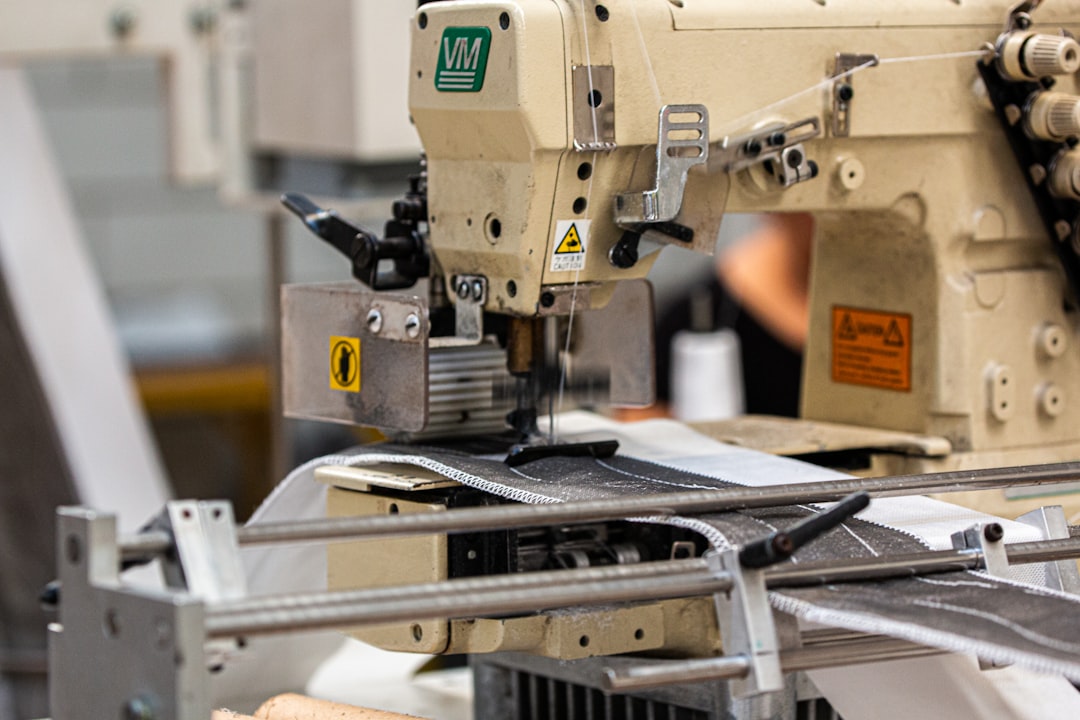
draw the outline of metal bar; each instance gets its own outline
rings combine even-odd
[[[457,579],[419,585],[259,598],[217,603],[208,607],[206,625],[209,638],[265,634],[425,619],[488,616],[577,605],[684,597],[728,591],[733,585],[729,574],[711,570],[706,560],[698,559]],[[771,588],[862,580],[880,580],[977,568],[982,556],[973,550],[944,550],[875,558],[781,565],[766,570],[766,585]],[[1080,555],[1080,538],[1007,545],[1013,562],[1022,563]]]
[[[457,533],[481,530],[525,528],[561,524],[615,520],[641,516],[712,513],[762,507],[836,501],[851,493],[864,490],[876,497],[885,497],[1049,484],[1080,480],[1080,461],[1056,464],[872,478],[856,478],[762,487],[737,487],[705,491],[528,506],[510,505],[481,508],[454,509],[439,513],[328,519],[251,525],[238,530],[238,540],[242,545],[255,544],[345,540],[355,538],[390,537],[437,533]]]
[[[706,681],[743,678],[749,673],[749,661],[743,654],[715,658],[674,661],[656,661],[621,669],[607,669],[605,676],[606,689],[616,692],[641,691],[679,684]],[[879,636],[866,636],[858,639],[805,646],[781,651],[781,666],[784,673],[942,654],[946,651],[919,645],[899,639]]]
[[[207,638],[214,638],[272,634],[424,619],[484,616],[536,611],[541,609],[589,604],[663,599],[701,595],[725,591],[731,587],[731,579],[725,575],[713,577],[699,573],[644,578],[637,576],[588,581],[553,581],[544,586],[514,587],[514,581],[523,576],[502,576],[465,581],[455,580],[416,587],[410,593],[398,588],[388,588],[379,593],[371,591],[371,600],[338,605],[330,594],[321,602],[292,607],[288,596],[265,610],[230,612],[224,604],[208,607],[206,619]],[[481,590],[457,591],[459,583],[479,584]],[[562,571],[568,576],[575,571]]]
[[[1080,536],[1068,538],[1008,544],[1004,547],[1010,564],[1024,563],[1049,562],[1066,559],[1075,559],[1080,556]]]
[[[524,590],[547,587],[553,584],[570,584],[611,580],[649,579],[676,576],[694,577],[705,582],[711,577],[707,563],[702,557],[693,559],[665,561],[564,570],[544,571],[457,579],[440,583],[427,583],[415,585],[329,592],[315,592],[224,601],[213,606],[216,614],[234,614],[291,608],[308,608],[318,606],[335,606],[389,600],[408,599],[446,593],[450,587],[461,593],[480,592],[502,589]]]
[[[981,554],[972,550],[940,550],[872,558],[863,558],[834,561],[805,562],[797,564],[784,564],[766,570],[766,585],[770,588],[818,585],[827,583],[885,579],[973,569],[980,566]]]

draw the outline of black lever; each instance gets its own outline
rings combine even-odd
[[[387,237],[381,238],[342,219],[335,211],[322,208],[300,193],[284,193],[280,201],[302,220],[309,229],[351,260],[353,276],[374,290],[391,290],[411,287],[419,278],[428,275],[429,260],[415,222],[406,218],[391,220],[386,227]],[[393,269],[379,268],[382,260],[392,260]]]
[[[761,539],[745,545],[739,552],[739,561],[742,566],[750,568],[763,568],[787,559],[800,548],[831,530],[868,506],[871,498],[864,490],[846,497],[827,511],[813,515],[788,529],[774,532]]]
[[[620,239],[609,251],[609,261],[615,267],[622,269],[627,269],[634,266],[639,258],[639,244],[644,232],[652,231],[666,236],[676,241],[687,244],[692,243],[694,238],[694,229],[675,222],[656,222],[658,223],[640,224],[626,227]]]

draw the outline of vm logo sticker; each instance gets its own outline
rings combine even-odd
[[[449,27],[444,30],[440,43],[438,63],[435,78],[435,86],[438,91],[449,92],[478,92],[483,86],[491,36],[491,30],[486,27]]]

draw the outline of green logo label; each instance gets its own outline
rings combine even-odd
[[[484,27],[449,27],[444,30],[441,41],[438,63],[435,78],[435,86],[437,90],[447,92],[477,92],[482,88],[484,80],[491,36],[490,28]]]

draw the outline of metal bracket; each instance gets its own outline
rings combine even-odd
[[[1043,0],[1024,0],[1011,7],[1006,20],[1005,29],[1006,33],[1019,29],[1025,29],[1031,25],[1031,15],[1039,6]]]
[[[833,77],[838,78],[832,85],[832,99],[831,128],[833,137],[848,137],[850,133],[850,111],[854,93],[851,76],[846,74],[851,70],[864,65],[877,66],[879,62],[877,54],[858,54],[836,53]]]
[[[1018,517],[1017,521],[1039,529],[1046,540],[1057,539],[1065,539],[1070,537],[1069,526],[1062,506],[1055,505],[1041,507]],[[1047,576],[1046,583],[1048,587],[1076,595],[1080,595],[1080,571],[1074,558],[1045,563]]]
[[[724,171],[731,173],[759,164],[768,162],[772,164],[774,175],[783,188],[812,178],[817,175],[817,164],[807,158],[802,143],[817,137],[822,133],[818,117],[809,117],[787,125],[778,123],[765,126],[743,135],[726,137],[720,144],[719,151],[714,154],[714,162]]]
[[[57,520],[57,566],[62,587],[59,621],[49,626],[50,706],[53,720],[80,720],[84,718],[154,718],[158,720],[190,720],[209,717],[211,710],[205,641],[205,607],[202,600],[185,593],[168,593],[120,585],[115,517],[80,508],[60,508]]]
[[[768,602],[764,570],[743,567],[739,561],[739,549],[730,549],[721,553],[708,554],[706,558],[713,572],[729,574],[733,581],[733,588],[726,594],[714,595],[725,655],[743,655],[749,662],[749,671],[745,678],[732,681],[732,695],[738,698],[779,691],[785,687],[780,662],[779,642],[772,610]]]
[[[616,149],[615,136],[615,112],[614,67],[609,65],[576,66],[572,66],[573,97],[574,147],[577,152],[600,151],[610,151]]]
[[[990,575],[998,577],[1007,576],[1009,565],[1008,558],[1003,541],[1004,531],[1000,523],[992,522],[990,523],[977,523],[962,531],[954,532],[951,537],[953,548],[960,550],[966,549],[978,551],[981,555],[980,567]]]
[[[657,165],[655,187],[650,191],[621,193],[615,197],[615,223],[622,225],[671,221],[680,213],[688,170],[693,167],[707,163],[709,150],[709,128],[707,107],[699,104],[666,105],[660,109],[658,140],[656,154]]]
[[[1003,543],[1004,531],[999,523],[978,523],[964,530],[953,533],[951,539],[954,548],[960,550],[966,549],[979,551],[981,557],[981,566],[989,575],[1000,577],[1007,575],[1009,564],[1004,542]],[[1007,664],[996,663],[979,658],[980,669],[989,670],[1007,666]]]
[[[238,546],[231,504],[225,501],[170,501],[166,506],[169,524],[177,551],[175,560],[162,564],[167,583],[170,587],[181,588],[206,601],[237,599],[246,596],[246,583]]]
[[[456,299],[455,306],[455,339],[460,342],[466,342],[470,344],[478,344],[482,341],[483,329],[483,308],[487,298],[488,283],[486,277],[478,275],[457,275],[454,279],[452,284]]]

